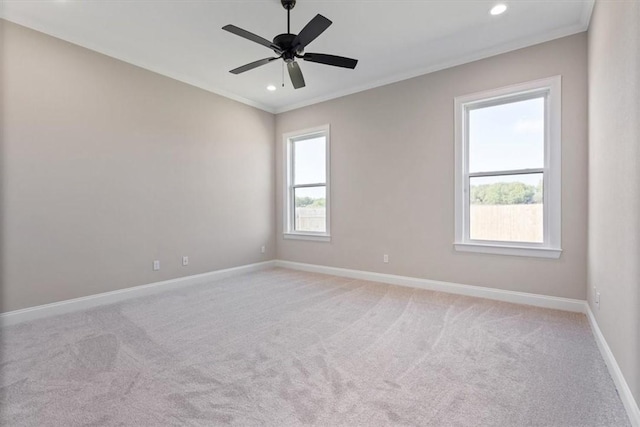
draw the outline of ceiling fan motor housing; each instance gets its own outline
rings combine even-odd
[[[287,33],[278,35],[273,39],[273,43],[279,47],[282,51],[282,57],[286,62],[290,62],[294,60],[296,54],[301,54],[303,51],[303,49],[294,49],[293,42],[296,38],[296,34],[290,34]]]

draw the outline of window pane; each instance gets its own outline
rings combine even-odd
[[[296,185],[303,184],[326,183],[326,139],[324,135],[317,137],[294,141],[293,146],[294,159],[293,171],[294,169],[293,184]]]
[[[294,226],[296,231],[326,232],[326,186],[319,187],[294,188],[295,206],[295,218]]]
[[[470,219],[470,239],[517,242],[543,242],[543,173],[470,178]]]
[[[469,124],[469,172],[486,172],[544,167],[544,130],[545,104],[544,97],[470,110],[468,114]]]

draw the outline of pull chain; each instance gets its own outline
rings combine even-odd
[[[284,60],[282,63],[282,87],[284,88],[285,85],[284,80]]]

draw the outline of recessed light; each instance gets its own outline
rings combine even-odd
[[[269,91],[274,91],[276,90],[276,86],[272,85],[268,85],[266,89]]]
[[[490,14],[495,16],[503,13],[507,10],[507,6],[504,4],[497,4],[490,10]]]

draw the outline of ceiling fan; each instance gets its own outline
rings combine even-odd
[[[340,67],[354,69],[358,60],[339,56],[317,53],[304,53],[304,48],[326,30],[333,22],[318,13],[297,35],[290,32],[290,12],[296,4],[296,0],[281,0],[281,4],[287,11],[287,33],[278,35],[274,38],[273,42],[233,25],[225,25],[222,29],[271,49],[279,56],[261,59],[231,70],[232,74],[239,74],[266,64],[278,59],[283,59],[286,64],[294,89],[305,87],[304,77],[296,59],[297,58],[307,61]]]

